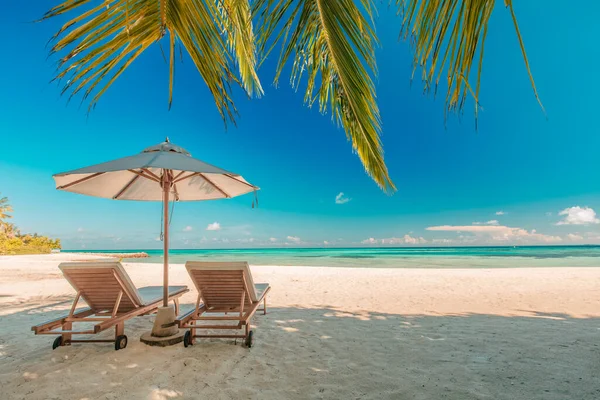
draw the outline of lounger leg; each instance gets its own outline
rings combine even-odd
[[[267,304],[266,297],[265,295],[264,302],[263,311],[263,315],[266,315],[267,311]]]
[[[65,345],[70,344],[70,339],[71,341],[72,335],[69,333],[63,333],[62,336],[62,344],[60,345]],[[72,322],[64,322],[62,326],[62,330],[71,330],[72,328]]]
[[[120,322],[122,323],[118,323],[115,327],[115,339],[119,336],[124,335],[124,322]]]
[[[190,343],[193,344],[195,343],[196,328],[190,328]]]
[[[248,338],[250,329],[250,320],[248,320],[245,325],[245,338]]]

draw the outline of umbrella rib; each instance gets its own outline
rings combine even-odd
[[[233,180],[234,180],[239,183],[243,184],[252,188],[255,190],[259,188],[255,186],[246,182],[241,181],[237,179],[230,174],[223,174],[223,175],[228,177]]]
[[[128,171],[140,176],[147,179],[152,180],[158,183],[160,183],[160,179],[158,179],[152,176],[149,176],[141,172],[130,169]]]
[[[184,180],[200,174],[201,173],[195,172],[190,174],[175,180],[174,183],[177,183]],[[180,175],[182,174],[178,174],[178,176]]]
[[[141,168],[142,171],[148,174],[153,177],[157,180],[160,181],[160,178],[156,175],[146,168]]]
[[[131,186],[135,181],[140,178],[140,177],[141,176],[136,174],[113,198],[114,199],[119,199]]]
[[[99,172],[88,176],[61,186],[57,187],[58,190],[62,190],[70,187],[84,182],[94,178],[101,175],[105,173],[106,172]]]
[[[180,171],[180,173],[179,173],[175,176],[173,178],[174,183],[182,174],[184,174],[185,171]]]
[[[225,197],[227,198],[231,198],[231,196],[229,195],[224,191],[209,178],[205,175],[202,173],[198,173],[198,175],[202,177],[204,179],[210,184]]]

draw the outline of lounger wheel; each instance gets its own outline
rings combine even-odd
[[[126,335],[118,335],[115,341],[115,350],[118,350],[126,348],[128,341],[128,339]]]
[[[62,345],[62,336],[58,336],[54,341],[52,345],[52,348],[53,350]]]
[[[189,330],[185,332],[184,339],[183,338],[184,347],[192,346],[193,344],[192,342],[191,331]]]
[[[246,339],[245,340],[245,344],[247,348],[251,348],[253,344],[253,337],[254,331],[252,330],[250,330]]]

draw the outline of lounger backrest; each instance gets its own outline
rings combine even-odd
[[[136,288],[119,262],[69,262],[67,263],[61,263],[59,267],[67,280],[73,287],[76,291],[80,291],[81,296],[91,309],[97,312],[102,311],[112,311],[120,291],[124,291],[120,301],[118,312],[127,312],[132,310],[143,304]]]
[[[186,268],[197,289],[201,294],[204,301],[207,307],[234,307],[240,304],[242,290],[246,293],[245,303],[254,302],[258,301],[257,295],[249,266],[247,262],[205,262],[191,261],[186,263]]]

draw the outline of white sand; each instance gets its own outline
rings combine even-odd
[[[473,270],[391,269],[352,269],[304,267],[252,267],[255,282],[268,281],[273,287],[269,301],[269,314],[255,317],[256,342],[251,350],[226,340],[201,341],[187,350],[182,344],[167,348],[149,348],[138,341],[140,334],[151,328],[153,316],[140,317],[126,323],[129,347],[116,353],[111,344],[76,344],[51,351],[52,336],[34,336],[29,327],[67,312],[75,292],[61,276],[57,266],[62,259],[82,259],[79,255],[0,257],[0,399],[320,399],[600,399],[600,268],[562,268]],[[125,267],[137,286],[161,284],[161,265],[126,263]],[[171,283],[192,286],[182,265],[171,265]],[[192,292],[181,299],[188,310],[196,294]]]

